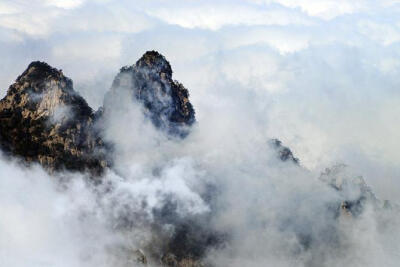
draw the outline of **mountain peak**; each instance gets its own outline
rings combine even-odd
[[[17,79],[17,81],[36,80],[53,79],[57,79],[57,80],[66,78],[63,74],[61,70],[55,69],[45,62],[39,61],[34,61],[29,64],[27,68]]]
[[[168,76],[172,76],[172,69],[169,62],[166,59],[163,55],[156,51],[152,50],[153,51],[147,51],[136,63],[136,67],[149,70],[154,71],[158,73],[164,73],[168,75]]]
[[[282,142],[278,139],[275,138],[270,140],[270,143],[272,147],[278,154],[278,156],[280,160],[285,162],[287,161],[292,162],[296,164],[299,164],[299,159],[294,156],[291,150],[287,147],[282,145]]]
[[[188,134],[188,126],[192,125],[195,121],[195,112],[189,100],[189,92],[183,85],[172,79],[172,70],[170,65],[164,56],[155,51],[148,51],[138,60],[134,66],[127,67],[123,67],[120,72],[115,78],[111,89],[107,94],[104,100],[105,113],[110,112],[121,105],[121,99],[126,99],[125,95],[133,98],[131,99],[143,105],[145,113],[157,128],[165,131],[170,134],[183,137]]]
[[[50,170],[65,169],[76,171],[81,171],[88,169],[96,173],[100,173],[105,165],[102,154],[96,152],[102,147],[102,143],[93,127],[94,121],[93,111],[82,97],[73,89],[72,81],[59,70],[53,68],[45,62],[34,61],[26,69],[9,88],[5,97],[0,100],[0,148],[12,155],[16,155],[30,162],[39,162]]]

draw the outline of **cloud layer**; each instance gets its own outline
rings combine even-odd
[[[0,95],[4,95],[8,87],[32,60],[42,60],[61,70],[74,81],[74,86],[93,108],[99,107],[120,66],[131,65],[147,50],[156,49],[170,61],[174,71],[174,76],[188,88],[197,114],[198,126],[184,144],[176,144],[155,132],[134,109],[114,123],[118,126],[109,129],[110,138],[116,138],[121,146],[120,169],[129,182],[118,182],[119,189],[129,197],[144,198],[155,206],[168,195],[176,196],[181,213],[208,213],[210,207],[201,201],[202,185],[214,182],[226,188],[221,205],[237,207],[215,217],[215,225],[230,229],[237,234],[233,247],[209,257],[223,266],[228,264],[231,249],[240,259],[241,266],[264,266],[273,260],[275,266],[307,265],[319,251],[288,259],[298,244],[293,234],[298,230],[278,231],[275,224],[266,229],[264,223],[273,219],[282,223],[285,215],[273,213],[280,208],[301,218],[298,227],[307,225],[307,217],[323,209],[321,205],[338,197],[325,192],[315,180],[322,169],[343,161],[356,173],[363,176],[381,198],[399,201],[400,145],[398,141],[400,94],[400,2],[395,0],[367,1],[300,0],[142,1],[86,0],[41,1],[5,0],[0,3]],[[62,195],[40,167],[32,173],[2,162],[0,170],[2,194],[0,200],[8,216],[0,220],[0,233],[11,236],[8,243],[0,243],[0,257],[9,266],[23,266],[28,260],[40,267],[66,257],[73,259],[64,266],[78,266],[87,251],[102,250],[114,242],[126,244],[117,233],[109,232],[109,202],[98,206],[96,195],[78,178]],[[343,228],[356,259],[344,258],[340,261],[342,250],[323,259],[327,266],[360,266],[365,263],[374,266],[386,258],[386,266],[397,266],[396,247],[388,255],[384,252],[399,239],[376,230],[374,220],[367,216],[357,223],[359,227]],[[276,162],[265,164],[272,156],[265,152],[264,145],[270,137],[277,137],[290,147],[310,173],[275,166]],[[301,213],[291,206],[298,198],[303,200],[304,207],[318,199],[321,204],[312,204]],[[98,209],[100,214],[92,214],[83,225],[77,214]],[[100,252],[98,258],[86,259],[87,266],[101,262],[111,262],[116,259],[103,259]],[[314,221],[316,237],[328,220],[323,215],[321,221]],[[251,257],[263,255],[257,248],[268,248],[271,253],[255,262]],[[28,252],[33,246],[44,252],[36,259]],[[32,222],[35,233],[25,227],[22,221]],[[109,180],[121,180],[118,174],[110,174]],[[161,174],[154,178],[153,169],[161,169]],[[60,243],[68,245],[65,251],[57,248]],[[263,206],[266,211],[251,215]],[[35,231],[49,225],[47,232]],[[25,259],[18,256],[23,254],[33,258]],[[70,201],[77,201],[70,211]],[[256,239],[262,230],[265,236]],[[99,232],[105,237],[98,241]]]

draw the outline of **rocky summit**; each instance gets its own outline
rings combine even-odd
[[[296,164],[299,164],[299,159],[294,156],[291,150],[287,147],[282,145],[282,142],[278,139],[275,138],[270,140],[270,144],[272,147],[277,153],[278,158],[282,161],[285,162],[287,161],[292,162]]]
[[[172,135],[183,137],[187,135],[189,131],[189,127],[195,122],[195,112],[192,105],[189,100],[189,94],[187,89],[180,83],[172,79],[172,70],[169,62],[162,55],[155,51],[148,51],[137,61],[135,65],[121,68],[119,73],[114,80],[111,89],[106,96],[104,102],[104,109],[107,114],[107,109],[111,109],[121,102],[121,98],[127,96],[143,105],[144,111],[156,127]]]
[[[17,79],[15,83],[10,86],[6,95],[0,102],[0,145],[5,154],[18,156],[29,162],[38,162],[49,170],[55,170],[66,169],[72,171],[83,171],[88,170],[99,175],[107,165],[104,155],[104,145],[98,133],[94,128],[96,117],[93,111],[79,94],[74,91],[71,79],[65,77],[61,70],[54,69],[46,63],[37,61],[31,63],[28,67]]]

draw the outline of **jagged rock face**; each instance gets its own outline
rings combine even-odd
[[[277,139],[272,139],[271,138],[270,143],[273,149],[275,149],[278,155],[279,159],[285,162],[288,161],[290,161],[296,164],[299,164],[299,159],[295,157],[294,156],[292,152],[288,147],[284,146],[283,146],[281,141]]]
[[[105,112],[114,108],[121,102],[121,99],[127,95],[135,101],[142,103],[146,114],[157,128],[163,130],[172,135],[185,136],[188,132],[187,126],[192,125],[195,121],[195,112],[189,100],[189,95],[188,91],[183,85],[176,81],[172,80],[172,70],[170,64],[162,55],[155,51],[148,51],[132,66],[122,68],[116,77],[109,92],[105,97],[104,106]]]
[[[335,190],[339,192],[341,198],[340,209],[344,213],[349,215],[356,216],[360,215],[363,211],[367,203],[371,204],[375,207],[383,207],[383,205],[375,195],[370,187],[368,186],[363,177],[359,176],[354,177],[346,175],[345,171],[346,165],[342,164],[338,164],[330,168],[326,168],[319,178],[322,181],[331,187]]]
[[[24,72],[19,76],[14,84],[10,86],[6,95],[0,102],[0,146],[7,154],[19,156],[29,162],[38,162],[50,170],[67,169],[71,171],[82,171],[89,170],[97,174],[101,173],[106,164],[102,150],[103,143],[94,127],[95,115],[84,99],[73,90],[72,80],[64,76],[62,72],[42,62],[32,62]]]

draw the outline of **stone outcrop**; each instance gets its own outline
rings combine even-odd
[[[107,165],[104,154],[104,145],[98,133],[94,127],[96,116],[86,102],[78,93],[74,91],[72,81],[63,75],[62,71],[52,68],[47,63],[37,61],[31,63],[28,67],[17,79],[15,83],[10,86],[6,95],[0,102],[0,146],[6,154],[18,156],[28,162],[38,162],[50,170],[66,169],[72,171],[89,171],[99,175]]]
[[[121,102],[122,98],[127,96],[133,100],[142,103],[146,116],[148,116],[156,127],[172,135],[183,137],[187,135],[189,131],[189,127],[195,122],[195,113],[192,105],[189,100],[189,94],[187,89],[180,83],[172,79],[172,70],[170,64],[162,55],[155,51],[147,51],[134,65],[127,67],[123,67],[115,78],[110,91],[106,94],[104,102],[104,112],[106,113]]]
[[[278,139],[271,139],[270,142],[270,144],[272,147],[277,153],[278,158],[282,161],[287,162],[285,161],[296,163],[294,164],[299,164],[299,159],[294,156],[291,150],[287,147],[282,145],[282,142]]]
[[[360,215],[363,211],[367,203],[371,204],[374,208],[383,208],[384,204],[376,197],[372,190],[367,184],[362,176],[354,176],[346,174],[346,165],[342,164],[338,164],[330,168],[326,168],[319,178],[319,179],[338,192],[341,199],[341,203],[338,206],[342,212],[349,215],[356,216]]]

